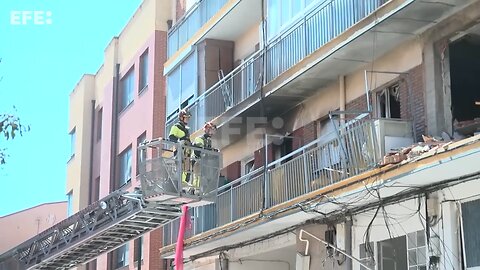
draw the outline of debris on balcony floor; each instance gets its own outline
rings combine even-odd
[[[458,121],[454,121],[454,126],[455,132],[463,136],[466,136],[480,134],[480,118],[476,118],[472,120]]]
[[[380,165],[383,166],[390,164],[396,164],[402,162],[402,161],[411,162],[425,153],[438,150],[442,148],[446,149],[453,141],[448,138],[448,136],[444,136],[441,140],[433,137],[422,135],[423,142],[419,142],[414,144],[388,153],[384,156],[382,161]]]

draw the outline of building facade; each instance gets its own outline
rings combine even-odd
[[[69,132],[72,144],[72,155],[67,165],[67,179],[66,192],[71,203],[70,215],[75,213],[117,190],[133,191],[140,183],[139,179],[137,147],[141,142],[164,136],[165,108],[165,81],[162,70],[167,56],[166,46],[167,32],[175,18],[176,1],[166,1],[144,0],[119,35],[113,38],[105,49],[104,62],[95,74],[85,74],[70,94],[70,119]],[[78,269],[140,269],[164,269],[163,262],[158,253],[162,243],[162,233],[161,229],[146,234],[121,246],[112,252],[102,255],[85,265],[79,266]]]
[[[480,63],[479,38],[480,1],[354,0],[312,0],[290,1],[268,0],[204,0],[196,2],[169,30],[167,40],[167,60],[164,66],[167,88],[165,131],[175,123],[180,109],[187,109],[193,114],[189,124],[194,137],[200,135],[204,121],[213,121],[219,128],[213,143],[223,154],[223,175],[229,183],[219,188],[215,204],[191,209],[192,226],[185,241],[186,269],[463,269],[477,269],[480,265],[477,249],[480,239],[476,223],[480,220],[474,209],[480,205],[478,187],[480,178],[476,162],[480,156],[480,105],[479,83],[475,75]],[[178,220],[164,227],[162,257],[172,259],[178,230]]]
[[[2,230],[0,233],[0,237],[2,240],[0,244],[0,254],[2,254],[34,236],[42,232],[67,217],[67,202],[63,201],[61,202],[55,202],[42,204],[20,211],[0,217],[0,226]]]

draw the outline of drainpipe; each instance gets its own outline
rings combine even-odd
[[[112,107],[112,114],[111,118],[112,122],[111,134],[110,157],[110,193],[117,189],[115,178],[116,174],[116,160],[118,132],[117,125],[118,127],[118,98],[119,84],[120,64],[116,64],[115,69],[115,73],[113,79]]]
[[[339,78],[339,105],[340,111],[346,111],[346,93],[345,80],[345,76],[343,75],[342,74]],[[343,114],[340,115],[342,124],[345,119],[345,115]]]
[[[92,193],[93,175],[93,162],[94,152],[93,154],[94,147],[95,137],[94,139],[95,117],[95,107],[96,102],[95,100],[91,100],[91,128],[90,137],[91,135],[90,144],[90,150],[89,171],[89,191],[88,204],[91,204],[93,195]]]
[[[351,256],[352,254],[352,222],[353,224],[351,217],[347,219],[347,220],[345,223],[345,250],[347,254]],[[346,260],[346,264],[345,266],[347,270],[352,270],[353,268],[352,260]]]

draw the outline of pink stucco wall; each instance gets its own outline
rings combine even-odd
[[[132,146],[132,183],[126,188],[130,189],[141,184],[136,180],[137,140],[145,131],[147,140],[163,135],[165,116],[165,80],[163,76],[163,66],[166,59],[166,31],[156,31],[136,53],[131,62],[120,64],[120,79],[135,65],[135,84],[133,102],[118,115],[117,156],[130,145]],[[97,108],[103,108],[102,123],[102,138],[99,144],[94,143],[94,153],[93,180],[100,175],[100,199],[110,193],[110,182],[112,127],[113,80],[104,88],[104,96],[102,104],[97,104]],[[144,257],[142,269],[162,269],[161,262],[158,252],[162,242],[161,230],[144,235]],[[139,71],[140,57],[148,47],[148,87],[140,93],[138,88],[140,75]],[[107,259],[106,254],[97,258],[98,269],[106,269]],[[130,262],[133,263],[133,240],[130,244]]]
[[[1,217],[0,218],[0,254],[1,254],[29,239],[41,232],[49,228],[55,224],[63,220],[67,217],[67,202],[55,202],[53,203],[46,203]]]

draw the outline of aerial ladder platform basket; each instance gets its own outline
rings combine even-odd
[[[221,160],[221,156],[218,152],[194,147],[161,139],[139,144],[138,150],[139,156],[140,186],[130,191],[120,189],[113,192],[23,243],[0,255],[0,270],[23,270],[30,269],[63,270],[70,269],[93,260],[102,254],[109,252],[146,233],[174,220],[181,215],[181,205],[186,204],[194,206],[212,203],[216,196]]]

